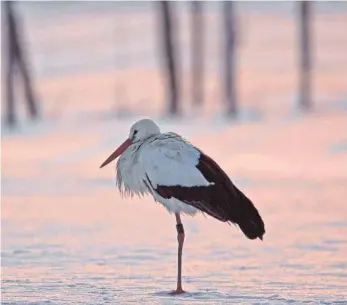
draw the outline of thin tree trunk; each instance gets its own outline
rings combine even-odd
[[[23,85],[24,85],[25,98],[29,115],[32,119],[38,117],[38,112],[34,96],[31,80],[26,62],[24,57],[25,57],[18,26],[18,22],[15,17],[12,6],[14,2],[6,1],[3,7],[5,11],[8,31],[7,36],[8,53],[6,78],[7,100],[7,106],[6,121],[9,126],[15,126],[17,121],[16,116],[14,95],[15,65],[17,65],[19,76],[22,76]]]
[[[159,1],[160,6],[162,18],[162,27],[163,29],[162,34],[163,50],[165,61],[165,72],[167,76],[168,83],[169,109],[169,115],[177,115],[179,112],[179,90],[177,72],[177,59],[175,51],[175,47],[174,34],[173,32],[174,28],[173,20],[172,3],[169,1]]]
[[[14,53],[10,51],[12,50],[8,47],[8,53],[6,63],[5,62],[6,68],[6,105],[7,109],[6,114],[6,124],[9,126],[15,126],[17,122],[16,115],[14,99],[14,89],[13,85],[14,67]]]
[[[17,35],[16,46],[16,50],[15,54],[17,55],[17,63],[22,76],[23,83],[24,87],[24,91],[26,99],[27,104],[27,108],[29,116],[33,119],[37,117],[38,117],[38,111],[36,101],[34,97],[32,82],[29,72],[27,62],[26,64],[25,56],[23,48],[23,44],[20,44],[20,41],[18,36]]]
[[[311,39],[310,30],[311,8],[311,3],[308,1],[298,1],[299,9],[299,30],[300,56],[300,60],[299,91],[299,101],[300,105],[303,109],[307,109],[311,108],[311,87],[312,83],[311,74]]]
[[[13,82],[14,78],[14,67],[16,58],[15,51],[15,36],[14,32],[15,28],[14,21],[11,10],[11,3],[9,2],[2,3],[5,14],[5,19],[7,31],[6,36],[7,41],[5,43],[7,47],[7,55],[5,59],[6,77],[6,122],[8,126],[15,126],[17,122],[15,107],[14,92],[14,86]]]
[[[204,41],[204,26],[203,5],[203,1],[191,1],[191,22],[192,20],[191,29],[191,43],[192,51],[191,55],[192,65],[192,98],[194,106],[199,106],[203,105],[204,101]]]
[[[225,60],[223,65],[224,71],[224,91],[227,110],[227,114],[233,117],[237,115],[237,106],[236,79],[236,33],[235,24],[234,3],[231,1],[223,1],[223,14],[225,37],[225,50],[224,54]]]

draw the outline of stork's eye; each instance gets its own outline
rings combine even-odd
[[[138,132],[138,130],[134,130],[133,135],[134,138],[135,136]]]

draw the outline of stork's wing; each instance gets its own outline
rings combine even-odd
[[[146,176],[151,187],[157,194],[166,199],[175,198],[204,212],[217,219],[224,222],[229,221],[238,224],[246,236],[252,239],[261,238],[265,232],[264,224],[257,210],[252,203],[231,181],[225,172],[219,167],[217,163],[192,145],[183,141],[176,137],[168,137],[167,139],[157,141],[155,145],[160,147],[147,147],[152,152],[150,157],[148,153],[141,154],[144,159],[142,161],[145,167]]]
[[[141,149],[141,153],[139,154],[140,162],[143,166],[146,173],[150,179],[153,186],[157,187],[158,185],[165,186],[180,186],[185,187],[204,186],[208,186],[211,184],[199,170],[196,166],[198,165],[201,152],[189,143],[184,141],[181,137],[173,133],[165,133],[167,134],[162,134],[145,145]]]

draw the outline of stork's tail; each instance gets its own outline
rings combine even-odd
[[[250,199],[245,196],[235,185],[234,188],[240,200],[240,203],[238,216],[235,222],[236,222],[244,234],[250,239],[254,239],[258,238],[262,240],[265,233],[265,228],[264,223],[258,211]]]

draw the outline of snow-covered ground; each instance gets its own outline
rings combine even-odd
[[[336,303],[347,302],[346,290],[347,212],[345,200],[347,179],[346,134],[343,128],[346,124],[346,113],[331,112],[327,114],[318,114],[288,122],[271,121],[232,125],[205,122],[203,127],[185,122],[162,124],[164,130],[173,130],[184,134],[221,164],[237,184],[253,199],[264,218],[267,232],[263,242],[247,240],[237,228],[223,224],[201,215],[193,218],[183,217],[187,235],[184,252],[184,282],[188,295],[171,298],[165,293],[174,288],[176,276],[176,242],[175,219],[149,197],[122,200],[115,187],[113,166],[100,170],[99,165],[108,154],[126,136],[132,120],[125,120],[121,123],[111,120],[90,124],[84,128],[66,125],[47,132],[37,130],[29,135],[7,137],[3,139],[2,196],[2,296],[4,304],[127,304],[132,302],[139,304],[227,304]]]

